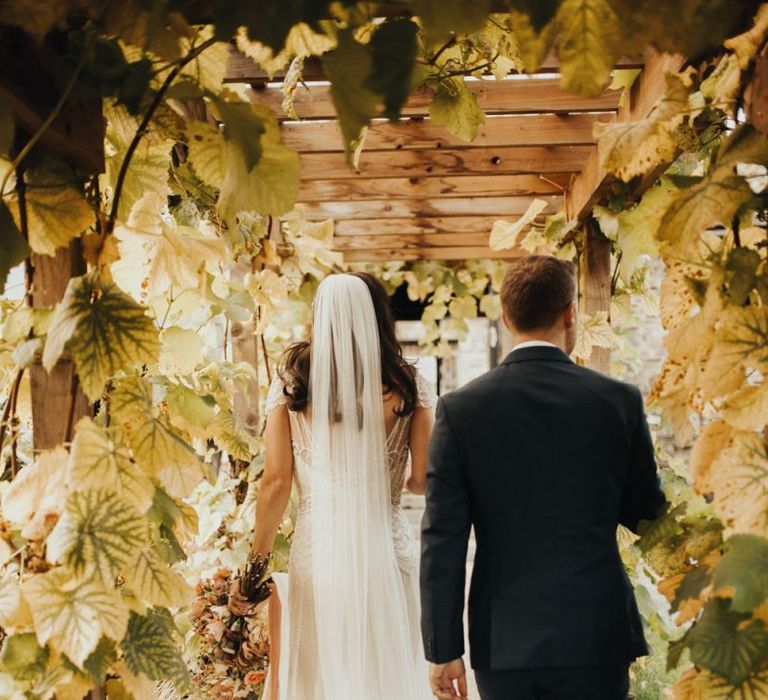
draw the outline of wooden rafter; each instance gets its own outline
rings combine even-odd
[[[498,81],[492,79],[471,81],[470,87],[476,95],[480,108],[487,114],[562,113],[608,111],[617,109],[621,91],[607,90],[596,98],[586,98],[561,90],[558,78],[548,78],[519,76]],[[295,94],[294,105],[297,115],[302,119],[336,119],[336,114],[328,85],[312,85],[298,88]],[[402,109],[402,116],[427,116],[434,92],[429,87],[422,87],[413,93]],[[268,104],[280,117],[287,117],[282,108],[283,94],[279,87],[264,87],[250,91],[251,99],[255,102]]]
[[[630,90],[627,100],[621,105],[615,118],[615,122],[630,122],[646,118],[659,103],[663,97],[665,88],[665,77],[667,73],[680,71],[686,62],[683,56],[653,52],[648,55],[643,69]],[[595,149],[585,161],[582,171],[574,180],[566,195],[566,207],[569,216],[581,219],[589,214],[593,206],[604,194],[614,179],[602,168],[598,151]],[[636,184],[633,190],[638,195],[655,180],[658,169]]]
[[[496,216],[468,216],[436,216],[426,217],[354,219],[337,221],[335,227],[335,236],[380,235],[423,235],[445,233],[454,233],[465,234],[478,233],[489,234],[495,221],[500,218]],[[513,221],[519,220],[519,216],[511,215],[503,218]]]
[[[615,112],[596,112],[598,113],[517,115],[489,116],[471,144],[449,133],[444,127],[435,125],[425,119],[406,119],[396,122],[377,120],[369,127],[364,144],[365,151],[411,148],[440,148],[453,147],[563,145],[577,145],[594,143],[593,129],[595,122],[606,122],[614,117]],[[344,144],[337,121],[305,121],[301,122],[286,122],[282,125],[281,134],[286,144],[301,152],[344,151]]]

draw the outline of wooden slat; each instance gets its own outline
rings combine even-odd
[[[344,252],[344,261],[349,262],[405,261],[420,260],[444,260],[448,261],[457,260],[484,259],[510,259],[526,254],[523,250],[514,249],[499,251],[494,251],[487,247],[447,247],[445,248],[423,248],[404,251],[400,248],[350,251]]]
[[[607,90],[597,98],[586,98],[561,90],[557,78],[524,77],[501,80],[485,80],[467,81],[468,87],[476,94],[480,108],[487,114],[500,113],[512,114],[550,112],[597,112],[617,109],[621,91]],[[297,89],[294,104],[297,115],[302,119],[331,119],[336,117],[328,85],[314,85]],[[414,92],[402,110],[403,116],[427,116],[433,93],[430,88],[424,87]],[[282,108],[283,95],[279,87],[267,87],[248,91],[253,102],[266,103],[282,118],[287,118]]]
[[[297,202],[350,201],[389,198],[439,197],[443,198],[475,196],[506,196],[562,194],[575,174],[569,173],[551,173],[547,175],[496,175],[429,177],[370,179],[351,178],[344,180],[302,180]]]
[[[683,56],[650,52],[646,59],[645,66],[631,88],[628,101],[620,107],[615,122],[630,122],[646,118],[662,99],[665,88],[665,75],[670,72],[677,72],[686,64]],[[590,213],[594,204],[602,197],[613,178],[606,173],[601,166],[599,154],[596,148],[585,161],[581,174],[575,178],[566,198],[566,205],[569,216],[583,218]],[[657,172],[644,179],[635,192],[639,195],[641,188],[651,185]],[[660,170],[667,169],[665,165]]]
[[[494,222],[500,217],[462,216],[454,217],[412,217],[400,219],[380,219],[340,220],[335,223],[335,233],[336,237],[345,236],[372,235],[424,235],[446,233],[459,233],[463,234],[480,233],[490,235]],[[520,217],[514,216],[504,217],[508,221],[515,221]]]
[[[610,121],[614,116],[614,112],[577,114],[501,115],[488,117],[475,140],[470,143],[453,135],[444,128],[421,118],[404,119],[396,123],[378,120],[371,125],[365,138],[364,151],[399,149],[496,146],[574,145],[594,143],[593,130],[595,122]],[[287,145],[301,152],[334,151],[344,151],[344,144],[338,122],[334,121],[312,121],[283,123],[281,130],[282,138]]]
[[[469,213],[479,216],[495,216],[500,217],[524,214],[534,199],[533,197],[477,197],[473,198],[445,198],[382,200],[367,200],[352,202],[335,202],[331,201],[307,203],[303,206],[308,220],[323,220],[327,219],[342,220],[378,218],[398,218],[440,216],[461,216]],[[551,202],[545,212],[554,211],[562,204],[562,197],[548,195],[541,197]]]
[[[405,250],[427,248],[464,247],[488,246],[489,232],[484,233],[451,233],[429,234],[362,234],[351,236],[339,236],[335,237],[333,246],[335,250],[346,251],[397,248]]]
[[[237,83],[255,83],[271,81],[282,82],[285,76],[285,70],[278,71],[275,75],[270,77],[259,65],[232,46],[227,66],[226,75],[224,82]],[[326,79],[322,68],[320,59],[316,57],[310,57],[305,62],[303,76],[304,81],[320,81]],[[554,50],[547,56],[538,70],[541,73],[559,72],[559,60]],[[632,58],[622,58],[616,63],[616,68],[642,68],[642,59]]]
[[[553,173],[579,171],[595,146],[538,146],[534,147],[512,147],[418,150],[381,151],[363,152],[360,160],[358,178],[411,177],[442,177],[450,175]],[[341,153],[309,153],[301,155],[301,178],[306,179],[348,179],[356,173]]]

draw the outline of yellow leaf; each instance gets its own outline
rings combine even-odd
[[[103,634],[118,642],[124,636],[128,621],[128,609],[122,602],[120,595],[116,591],[106,589],[94,581],[71,579],[64,569],[55,569],[47,573],[34,576],[24,583],[23,594],[29,602],[38,641],[42,645],[50,642],[54,649],[64,654],[79,667],[96,647]]]
[[[490,237],[489,245],[492,250],[503,250],[513,248],[518,244],[519,234],[532,224],[548,205],[548,201],[541,199],[534,199],[529,206],[525,213],[515,222],[510,222],[503,220],[499,220],[495,221]]]
[[[72,182],[74,174],[67,169],[59,169],[51,170],[41,168],[28,171],[26,177],[27,186],[26,203],[27,220],[30,248],[35,252],[47,255],[54,255],[57,249],[69,245],[70,241],[78,237],[96,222],[95,212],[85,199],[82,193]],[[9,202],[9,207],[18,225],[20,226],[20,215],[16,195]]]
[[[619,51],[619,36],[618,17],[608,0],[564,0],[560,5],[555,20],[560,29],[559,48],[561,84],[564,89],[588,96],[597,96],[603,91],[609,79]]]
[[[762,430],[768,423],[768,386],[765,382],[758,386],[744,386],[726,400],[722,413],[724,420],[738,429],[747,430]]]
[[[665,76],[666,86],[665,94],[646,118],[631,122],[620,122],[613,124],[595,124],[595,134],[598,140],[598,150],[602,167],[626,182],[638,175],[645,174],[661,163],[667,163],[674,159],[677,147],[675,132],[684,119],[688,103],[688,91],[690,80],[689,76],[669,73]]]
[[[213,92],[218,92],[221,88],[226,74],[230,53],[230,46],[228,42],[217,42],[207,48],[195,58],[184,66],[181,73],[192,78],[202,87]],[[182,54],[187,54],[193,48],[193,44],[198,45],[209,39],[213,34],[213,28],[205,25],[193,38],[181,37]]]
[[[205,344],[199,333],[192,329],[185,329],[173,326],[161,332],[161,346],[159,362],[160,371],[165,374],[189,374],[199,365],[203,362]]]
[[[32,464],[26,466],[14,480],[4,495],[2,505],[4,517],[10,521],[22,525],[22,535],[27,539],[41,539],[46,536],[59,517],[66,499],[67,487],[66,468],[68,453],[62,446],[40,453]]]
[[[754,26],[746,32],[725,41],[724,45],[727,49],[732,50],[738,59],[739,66],[742,70],[747,68],[751,60],[754,56],[758,48],[763,44],[768,28],[768,4],[763,3],[759,8],[754,21]]]
[[[225,163],[226,156],[224,152],[225,144],[220,130],[210,123],[195,120],[188,123],[186,129],[187,143],[189,151],[189,161],[196,175],[207,184],[217,188],[223,180],[226,172]]]
[[[17,576],[10,572],[6,571],[0,581],[0,624],[6,629],[14,628],[16,629],[28,627],[32,625],[31,611],[26,600],[22,595],[20,582]]]
[[[155,606],[176,608],[184,605],[191,601],[193,591],[180,575],[171,569],[168,564],[161,559],[152,547],[147,547],[140,552],[135,565],[127,571],[127,584],[141,600]]]
[[[580,314],[577,320],[577,341],[571,356],[579,359],[588,360],[594,347],[611,348],[615,337],[606,311],[598,311],[594,315]]]
[[[689,467],[694,479],[696,491],[701,494],[706,494],[712,492],[711,475],[711,466],[720,454],[730,443],[733,433],[733,428],[723,421],[719,420],[707,425],[701,433],[694,445],[691,454]]]

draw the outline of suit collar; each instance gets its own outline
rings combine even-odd
[[[534,360],[545,361],[551,361],[571,363],[572,361],[560,348],[548,346],[529,346],[514,350],[506,357],[502,364],[509,364]]]

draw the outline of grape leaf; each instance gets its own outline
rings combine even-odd
[[[665,77],[665,93],[646,118],[634,121],[608,124],[595,123],[595,134],[598,140],[598,149],[601,165],[605,170],[625,181],[648,172],[661,163],[673,161],[677,148],[676,130],[683,120],[688,106],[688,89],[690,77],[669,73]]]
[[[768,540],[754,535],[734,535],[728,541],[728,550],[717,565],[714,576],[715,589],[734,589],[730,607],[737,612],[750,612],[768,599]]]
[[[123,653],[124,663],[132,673],[138,675],[143,674],[153,680],[170,680],[180,692],[191,691],[191,678],[172,635],[172,623],[158,609],[154,609],[142,616],[132,611],[126,634],[120,645]]]
[[[199,457],[189,445],[173,433],[156,414],[153,404],[150,384],[146,379],[136,376],[129,376],[116,381],[114,390],[111,396],[111,409],[115,419],[121,426],[133,451],[134,457],[141,467],[157,477],[166,489],[174,496],[187,497],[203,476]]]
[[[165,215],[166,201],[155,192],[147,192],[132,208],[126,224],[115,228],[120,260],[112,264],[112,271],[115,281],[135,298],[142,301],[163,294],[172,286],[177,289],[204,288],[207,270],[214,272],[225,257],[225,244],[223,240],[214,236],[205,236],[188,226],[178,226]]]
[[[155,487],[148,475],[133,461],[129,449],[123,442],[119,431],[112,428],[103,428],[97,425],[88,417],[84,417],[77,424],[71,451],[69,470],[69,480],[75,489],[85,491],[106,488],[115,492],[118,498],[137,509],[140,514],[146,512],[153,500]]]
[[[611,348],[614,341],[614,333],[611,327],[606,311],[597,311],[594,315],[580,314],[577,320],[577,335],[576,344],[572,352],[573,357],[588,360],[594,347]]]
[[[9,271],[24,261],[30,255],[30,249],[20,232],[4,201],[0,200],[0,288],[4,289]]]
[[[462,0],[416,0],[415,12],[423,23],[427,34],[430,40],[435,42],[447,39],[452,34],[469,34],[481,29],[491,9],[491,0],[476,0],[469,2]]]
[[[96,648],[83,663],[83,669],[88,677],[95,682],[103,682],[111,665],[115,662],[117,658],[115,642],[107,637],[102,637],[99,641]]]
[[[740,388],[726,399],[722,412],[723,419],[736,428],[744,430],[762,429],[768,421],[768,383],[764,382],[756,386],[747,385]]]
[[[338,47],[322,56],[323,67],[326,75],[331,82],[331,96],[334,104],[345,145],[347,159],[351,162],[353,150],[352,144],[360,137],[361,132],[376,114],[379,101],[379,97],[366,86],[372,67],[372,59],[368,48],[356,40],[351,29],[338,32]]]
[[[222,99],[216,99],[213,103],[214,108],[223,124],[221,132],[226,145],[230,147],[230,152],[236,152],[243,158],[245,172],[249,173],[258,163],[262,154],[262,137],[265,132],[265,124],[255,107],[247,103],[229,101]]]
[[[85,392],[92,400],[99,397],[107,381],[121,370],[127,370],[134,366],[156,361],[159,348],[157,329],[145,309],[113,284],[103,282],[95,272],[70,280],[63,299],[56,308],[43,352],[43,365],[50,371],[67,348],[75,360],[79,379]]]
[[[374,93],[384,97],[384,115],[391,120],[396,120],[404,103],[409,95],[418,47],[417,39],[418,27],[414,22],[408,19],[396,19],[382,23],[374,33],[369,44],[372,54],[372,62],[371,71],[364,85]]]
[[[190,602],[193,592],[181,576],[170,568],[158,555],[153,547],[149,546],[141,550],[135,563],[127,572],[127,584],[139,599],[152,605],[164,607],[180,607]]]
[[[556,23],[560,29],[559,46],[561,85],[564,89],[587,96],[597,96],[601,93],[610,79],[610,75],[617,58],[620,45],[618,18],[608,0],[564,0],[559,7],[556,17]]]
[[[145,543],[147,536],[146,524],[140,513],[132,506],[122,500],[115,492],[104,489],[72,493],[67,500],[63,515],[47,540],[49,560],[62,562],[78,576],[85,577],[93,575],[106,586],[112,585],[118,575],[134,565],[139,550]]]
[[[751,673],[758,670],[768,652],[768,631],[759,621],[745,622],[749,617],[729,610],[727,600],[715,598],[706,604],[701,618],[688,632],[686,640],[694,663],[704,667],[725,678],[731,683],[737,685],[745,681]]]
[[[207,122],[193,120],[187,124],[186,131],[188,150],[188,159],[195,173],[207,184],[218,188],[224,179],[226,173],[223,135],[217,127]],[[259,142],[261,130],[256,130],[252,136]]]
[[[459,77],[442,80],[438,85],[429,108],[429,117],[434,124],[446,127],[449,132],[462,139],[469,142],[473,141],[478,135],[480,128],[486,121],[485,116],[478,103],[476,94],[470,90],[463,79]]]
[[[704,669],[693,667],[681,675],[672,690],[672,700],[763,700],[768,694],[768,669],[759,671],[751,675],[742,683],[735,686],[725,679]]]
[[[25,175],[26,185],[26,209],[29,246],[34,252],[47,255],[54,255],[57,249],[69,245],[70,241],[78,237],[87,229],[95,224],[96,220],[94,211],[85,199],[79,188],[71,183],[76,179],[74,174],[68,167],[60,165],[30,169]],[[15,192],[10,199],[9,206],[18,227],[20,228],[20,215],[18,198]]]
[[[45,644],[50,641],[53,648],[64,654],[80,667],[94,650],[103,634],[116,641],[123,637],[128,623],[128,610],[117,591],[105,588],[94,579],[70,579],[65,569],[55,569],[43,574],[34,576],[24,583],[23,594],[29,603],[39,644]]]
[[[520,237],[520,233],[533,224],[536,219],[548,206],[548,202],[543,199],[534,199],[531,203],[526,211],[520,218],[513,222],[509,222],[502,220],[495,221],[492,230],[489,241],[489,247],[494,251],[514,248],[517,244]]]
[[[20,681],[33,680],[41,674],[45,667],[51,651],[46,647],[39,645],[34,633],[12,634],[4,640],[2,651],[0,655],[0,664],[5,672],[10,673],[15,679]]]
[[[3,516],[11,522],[22,524],[21,535],[28,539],[42,539],[46,536],[61,512],[67,491],[67,468],[68,453],[62,446],[40,452],[33,463],[28,465],[19,473],[3,496],[2,504]]]

